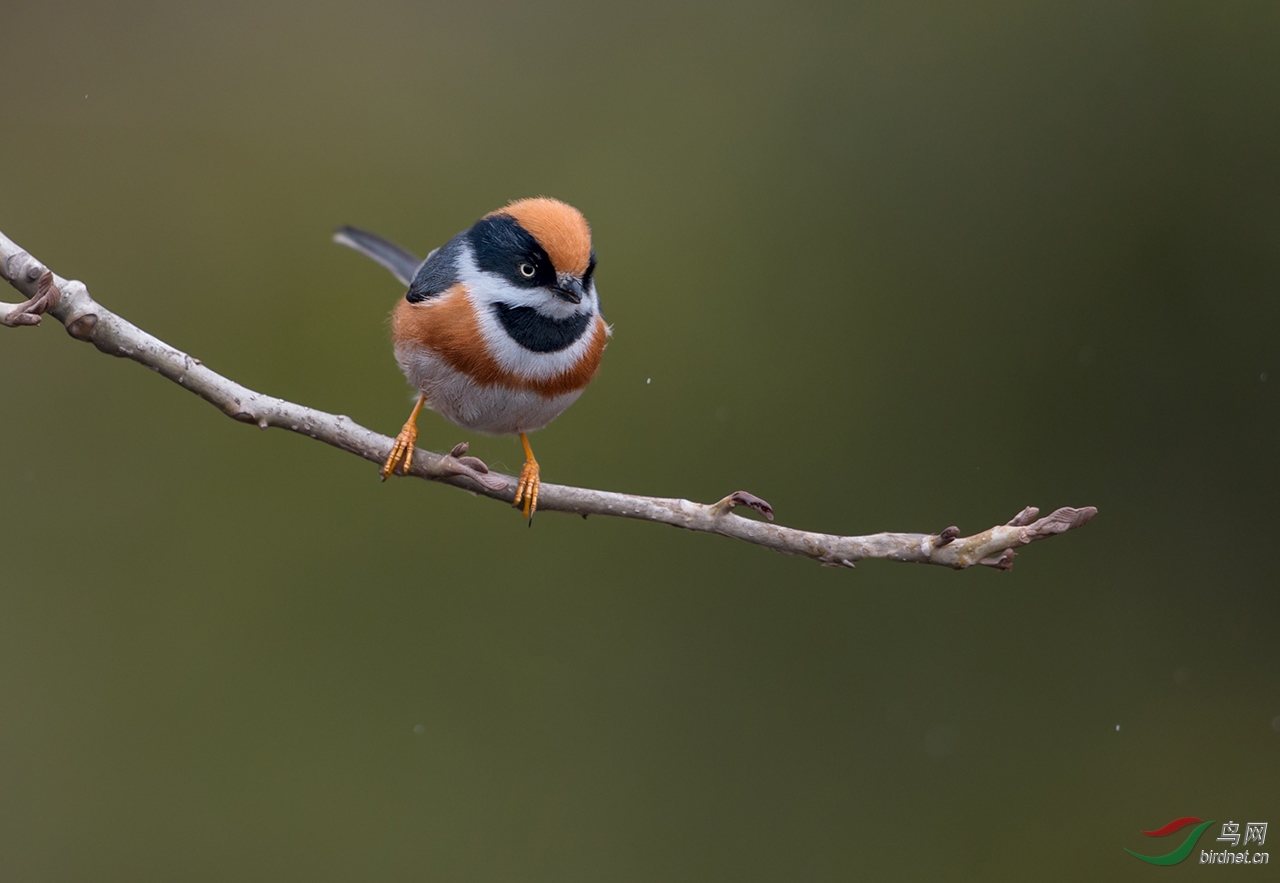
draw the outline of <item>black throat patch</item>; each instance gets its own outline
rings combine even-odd
[[[508,334],[522,347],[535,353],[550,353],[564,350],[581,338],[593,318],[593,314],[577,313],[563,320],[559,320],[544,316],[535,309],[527,306],[512,306],[499,302],[493,305],[493,311]]]

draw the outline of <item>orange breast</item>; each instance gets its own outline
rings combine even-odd
[[[481,385],[532,391],[549,398],[586,387],[598,370],[607,339],[607,328],[602,318],[597,314],[591,333],[591,340],[582,357],[567,370],[546,380],[531,380],[508,371],[495,360],[485,345],[473,307],[462,284],[457,284],[441,295],[416,305],[402,298],[392,313],[392,337],[397,344],[415,343],[431,350],[454,369],[469,376]]]

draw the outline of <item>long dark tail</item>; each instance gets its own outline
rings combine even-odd
[[[349,226],[344,226],[335,231],[332,240],[363,254],[389,270],[403,285],[408,286],[422,260],[401,247],[375,234]]]

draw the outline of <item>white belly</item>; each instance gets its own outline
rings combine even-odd
[[[458,426],[474,431],[494,435],[514,434],[541,429],[557,417],[580,396],[582,389],[549,398],[532,391],[479,385],[467,375],[455,370],[430,351],[416,344],[401,344],[395,348],[396,359],[409,381],[423,393],[427,406]]]

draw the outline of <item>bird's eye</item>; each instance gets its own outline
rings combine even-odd
[[[532,278],[535,274],[536,270],[533,264],[528,262],[524,262],[519,265],[519,272],[526,278]]]

